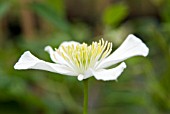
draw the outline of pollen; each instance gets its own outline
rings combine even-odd
[[[105,41],[102,39],[98,41],[100,42],[92,42],[92,44],[90,45],[88,45],[85,43],[74,45],[64,46],[63,45],[61,49],[56,49],[56,50],[63,58],[65,60],[77,69],[78,69],[79,72],[82,73],[88,69],[89,68],[93,68],[96,62],[103,60],[105,58],[111,53],[112,49],[112,43],[107,41]]]

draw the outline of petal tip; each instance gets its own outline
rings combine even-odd
[[[78,80],[81,81],[84,79],[84,76],[81,74],[78,75]]]
[[[45,47],[44,50],[44,51],[49,52],[52,50],[51,45],[50,47],[49,45]]]
[[[122,68],[126,68],[127,66],[124,61],[123,63],[121,63]]]
[[[64,42],[60,44],[59,49],[63,46],[68,47],[66,46],[74,45],[75,46],[81,43],[74,41],[64,41]]]
[[[92,69],[92,72],[95,78],[98,80],[106,81],[117,80],[117,79],[121,74],[127,66],[126,65],[124,61],[123,63],[122,63],[115,68],[109,69],[101,69],[97,71],[93,71]]]
[[[27,67],[31,64],[33,64],[31,63],[35,60],[39,60],[37,58],[32,55],[30,51],[25,51],[21,56],[15,65],[14,64],[14,69],[19,69],[17,70],[22,69],[27,69]]]
[[[17,64],[17,62],[14,66],[14,69],[18,69]]]
[[[25,54],[30,54],[32,52],[28,51],[26,51],[22,54],[24,55]]]
[[[19,63],[17,63],[14,65],[14,69],[17,70],[22,70],[27,69],[26,64],[25,67],[23,63],[23,65]]]
[[[145,52],[144,57],[146,57],[149,53],[149,49],[145,44],[146,48],[146,54]]]
[[[142,53],[143,52],[141,55],[145,57],[149,54],[149,49],[143,41],[134,35],[133,34],[129,34],[128,37],[128,39],[139,44],[141,48],[142,51],[143,49]]]
[[[129,34],[128,37],[137,37],[133,34]]]
[[[26,67],[26,63],[25,66],[22,62],[18,61],[14,66],[14,69],[17,70],[28,69]]]

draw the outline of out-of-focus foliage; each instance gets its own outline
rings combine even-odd
[[[8,2],[2,2],[0,5],[0,20],[8,10],[10,6],[10,3]]]
[[[31,6],[32,9],[41,16],[46,19],[50,22],[55,26],[60,29],[66,32],[68,32],[70,30],[70,26],[66,19],[64,18],[60,15],[59,14],[56,10],[52,9],[50,6],[40,3],[32,3]]]
[[[112,5],[106,8],[103,14],[103,23],[107,25],[116,26],[120,22],[126,17],[128,13],[128,9],[126,4],[117,4],[115,5],[116,4]]]
[[[165,1],[164,6],[163,4],[161,11],[160,9],[161,13],[160,15],[161,15],[163,20],[168,23],[170,22],[170,10],[169,12],[170,6],[170,1],[166,0],[168,1]]]
[[[83,96],[83,87],[82,82],[79,82],[76,77],[71,77],[43,71],[30,70],[24,71],[18,71],[13,69],[14,64],[15,64],[20,56],[24,51],[29,50],[35,55],[41,59],[51,62],[48,53],[44,52],[44,47],[50,45],[57,48],[63,41],[74,40],[82,42],[90,42],[93,40],[98,40],[98,38],[103,37],[107,40],[112,41],[115,49],[119,46],[128,34],[133,33],[142,39],[146,43],[150,50],[149,56],[145,58],[141,57],[135,57],[126,61],[128,66],[124,73],[119,77],[118,82],[112,81],[109,82],[97,81],[93,78],[90,78],[89,85],[89,114],[142,114],[170,114],[170,89],[169,85],[170,79],[170,17],[170,4],[168,0],[121,0],[121,3],[109,2],[109,0],[105,0],[102,4],[98,4],[92,9],[96,9],[96,22],[82,21],[93,17],[74,17],[71,12],[67,11],[68,7],[73,8],[73,4],[79,3],[79,0],[44,0],[41,2],[34,0],[34,2],[29,2],[23,7],[20,0],[9,0],[8,2],[0,1],[0,73],[0,114],[79,114],[82,112]],[[16,31],[17,27],[12,28],[15,21],[11,24],[9,17],[20,19],[21,15],[19,13],[24,10],[21,8],[26,8],[33,13],[34,18],[36,19],[35,23],[36,27],[35,36],[30,40],[27,39],[22,32],[16,37],[8,37],[9,32]],[[135,12],[139,10],[134,5],[138,4],[140,8],[145,8],[141,11],[148,9],[148,4],[140,7],[139,1],[141,4],[150,3],[150,9],[154,9],[156,6],[156,12],[149,14],[146,12],[138,12],[136,15]],[[90,5],[93,3],[98,3],[98,0],[87,0],[82,2],[83,4]],[[98,7],[103,8],[102,12],[97,12]],[[81,9],[75,9],[76,10],[80,10],[80,12],[86,12]],[[22,28],[23,23],[17,26]]]

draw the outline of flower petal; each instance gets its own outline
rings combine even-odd
[[[58,55],[58,52],[53,50],[51,46],[46,46],[44,50],[46,51],[50,54],[50,58],[53,60],[51,61],[61,64],[69,65],[68,64],[63,58],[59,53]]]
[[[55,57],[57,53],[57,52],[53,50],[51,46],[46,46],[44,50],[50,54],[50,57],[53,62],[58,63],[58,61]]]
[[[88,70],[83,73],[85,74],[79,74],[77,78],[78,78],[79,81],[83,81],[81,80],[86,79],[92,76],[93,76],[91,68],[88,69]]]
[[[148,55],[149,51],[148,47],[138,38],[135,36],[131,34],[130,34],[118,49],[112,53],[112,54],[102,61],[97,65],[96,69],[105,68],[120,62],[125,60],[131,57],[136,56],[144,56],[144,57]]]
[[[84,79],[84,75],[80,74],[79,74],[77,78],[80,82],[81,81]]]
[[[64,42],[60,45],[58,49],[60,53],[61,53],[69,60],[65,60],[68,61],[65,63],[69,63],[66,65],[68,66],[74,70],[76,70],[76,72],[80,72],[79,71],[77,67],[74,63],[74,61],[69,57],[71,56],[67,54],[69,53],[65,52],[64,48],[65,49],[67,50],[67,46],[71,46],[72,47],[73,45],[76,50],[76,46],[81,43],[74,41],[66,41]]]
[[[59,49],[63,50],[62,49],[62,46],[66,47],[69,46],[74,45],[75,46],[81,43],[74,41],[66,41],[62,43],[61,43],[59,47]]]
[[[108,69],[109,70],[104,69],[100,69],[96,71],[92,70],[92,72],[94,76],[97,80],[109,81],[110,80],[117,80],[117,79],[121,74],[126,67],[126,65],[124,62],[122,63],[118,66],[116,68]]]
[[[39,59],[33,55],[28,51],[26,51],[20,58],[18,62],[14,65],[14,69],[22,70],[25,69],[36,69],[48,71],[62,74],[73,76],[77,76],[77,74],[68,67],[64,65],[57,64],[46,62],[42,60]]]

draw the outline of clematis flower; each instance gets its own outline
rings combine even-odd
[[[18,62],[15,64],[14,68],[19,70],[30,69],[35,69],[48,71],[65,75],[72,76],[77,76],[80,81],[84,79],[86,79],[93,76],[98,80],[108,81],[109,80],[116,80],[121,74],[126,67],[126,65],[123,61],[131,57],[136,56],[147,56],[149,51],[148,47],[138,38],[135,36],[131,34],[125,40],[117,50],[115,50],[112,54],[112,43],[107,41],[102,40],[104,39],[99,40],[99,42],[92,42],[91,46],[84,43],[80,44],[80,43],[73,41],[68,42],[64,42],[60,45],[58,49],[53,50],[52,47],[48,46],[45,47],[45,52],[46,50],[49,54],[51,59],[54,63],[47,62],[39,59],[30,53],[30,51],[26,51],[20,58]],[[116,63],[120,63],[117,67],[113,68],[109,68],[113,65],[118,64]]]

